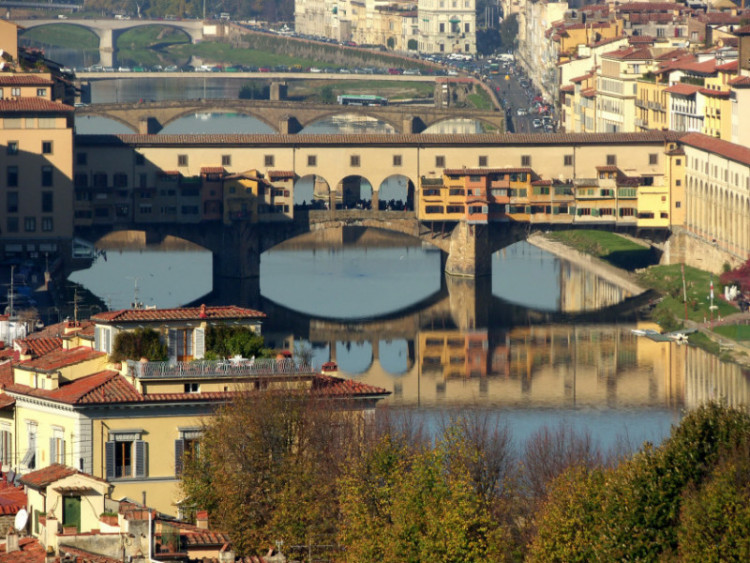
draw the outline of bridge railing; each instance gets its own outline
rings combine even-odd
[[[129,374],[141,379],[178,378],[229,377],[253,377],[273,375],[308,374],[315,373],[309,364],[292,359],[228,359],[215,361],[205,360],[199,360],[187,362],[149,362],[128,360],[127,365]]]

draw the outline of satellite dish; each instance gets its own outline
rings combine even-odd
[[[14,523],[14,526],[17,531],[22,531],[25,527],[27,523],[28,519],[28,515],[27,511],[23,508],[21,508],[16,515]]]

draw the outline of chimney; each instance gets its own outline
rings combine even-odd
[[[204,510],[196,512],[196,526],[200,529],[208,529],[209,527],[208,512]]]
[[[15,529],[11,528],[8,532],[6,536],[6,553],[10,553],[12,552],[19,551],[19,540],[18,535]]]

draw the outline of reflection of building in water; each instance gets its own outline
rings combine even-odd
[[[750,370],[731,363],[723,362],[717,357],[695,348],[689,348],[687,352],[687,369],[685,385],[685,403],[688,408],[693,408],[708,401],[719,401],[730,406],[743,407],[750,405]]]
[[[317,122],[317,127],[325,127],[327,133],[348,134],[375,134],[380,133],[391,134],[395,133],[395,129],[387,123],[372,117],[355,114],[344,114],[330,117],[325,120]]]
[[[605,280],[594,272],[584,269],[579,266],[566,261],[561,261],[560,268],[560,310],[566,312],[590,311],[604,308],[619,303],[632,294]]]
[[[685,348],[669,342],[655,342],[632,334],[630,327],[548,325],[462,332],[458,330],[423,330],[417,334],[415,368],[397,376],[385,373],[373,362],[373,368],[360,375],[345,373],[369,384],[380,385],[394,392],[386,401],[392,404],[501,404],[511,406],[568,407],[682,407],[684,400]]]

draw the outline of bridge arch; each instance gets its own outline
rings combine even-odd
[[[329,184],[322,176],[314,174],[308,174],[296,179],[294,185],[294,205],[302,208],[319,209],[325,209],[330,207],[331,199],[331,189]]]
[[[53,27],[72,26],[83,29],[90,33],[96,39],[97,43],[96,48],[99,49],[101,45],[101,35],[93,28],[82,22],[76,21],[68,21],[61,20],[57,21],[43,21],[37,24],[23,25],[23,30],[19,30],[19,35],[21,39],[30,31],[34,29],[38,29],[46,27]]]
[[[405,339],[389,339],[378,341],[378,361],[383,371],[396,378],[400,377],[408,373],[413,364],[413,358],[410,358],[409,342]],[[403,358],[403,366],[397,365],[397,361],[400,362]]]
[[[173,24],[167,21],[152,21],[141,24],[124,27],[120,29],[113,30],[113,47],[116,49],[122,49],[127,47],[127,45],[120,45],[120,41],[130,32],[136,29],[139,29],[151,27],[166,29],[177,32],[186,37],[188,43],[193,43],[193,36],[185,28]]]
[[[93,112],[81,117],[95,117],[113,121],[126,127],[130,131],[136,134],[140,132],[131,122],[116,115],[109,114],[105,112],[100,113],[96,112]]]
[[[315,115],[309,118],[298,118],[300,125],[303,129],[322,121],[328,120],[337,116],[354,115],[358,117],[368,117],[384,123],[392,128],[394,133],[399,133],[403,132],[403,124],[399,123],[388,117],[382,115],[377,112],[377,107],[357,107],[356,113],[347,108],[347,106],[332,106],[333,110],[329,112],[316,113]],[[302,134],[306,133],[302,130]]]
[[[473,134],[477,131],[470,131],[471,127],[470,122],[477,123],[483,126],[484,130],[479,132],[494,131],[498,130],[498,125],[490,120],[477,115],[465,114],[457,110],[455,115],[445,116],[436,119],[426,124],[427,128],[421,133],[426,134]],[[434,129],[441,129],[441,125],[445,127],[449,122],[466,121],[460,126],[456,125],[450,131],[444,130],[437,131]]]
[[[361,175],[353,174],[345,177],[335,186],[335,202],[336,208],[348,209],[363,208],[368,208],[372,202],[373,196],[373,187],[371,182],[365,177]]]
[[[373,347],[371,342],[365,341],[348,340],[346,341],[337,341],[332,344],[336,347],[335,355],[339,368],[349,374],[356,375],[363,375],[371,370],[374,360]],[[369,354],[367,349],[369,346]],[[352,347],[354,350],[352,354]]]
[[[203,114],[208,113],[224,114],[231,113],[236,113],[254,118],[271,128],[274,133],[279,133],[279,123],[272,123],[262,111],[256,111],[251,108],[244,108],[241,110],[236,110],[218,105],[213,105],[209,99],[205,107],[201,107],[199,112],[194,108],[190,108],[177,113],[160,123],[163,128],[179,120],[199,113]],[[219,103],[221,100],[217,100]]]
[[[393,209],[401,209],[414,210],[415,184],[408,176],[401,174],[392,174],[382,180],[377,190],[379,202],[379,208],[387,209],[389,205]]]

